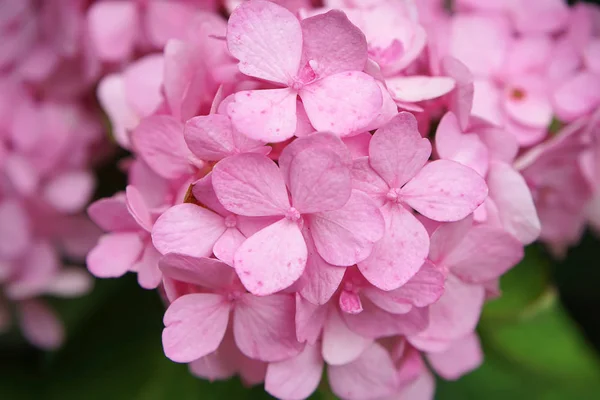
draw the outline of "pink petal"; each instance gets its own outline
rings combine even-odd
[[[341,208],[337,210],[312,214],[307,220],[315,245],[320,256],[328,263],[339,266],[350,266],[367,258],[376,244],[384,236],[385,224],[384,219],[377,205],[364,193],[354,190],[348,202]]]
[[[470,133],[466,134],[461,131],[457,117],[452,113],[446,113],[440,122],[436,131],[435,141],[437,152],[440,158],[447,159],[458,162],[473,169],[482,176],[486,176],[489,165],[490,156],[486,145],[482,142],[477,134]]]
[[[600,87],[600,75],[590,73],[586,71],[577,74],[569,79],[566,79],[557,89],[554,93],[552,98],[555,111],[560,119],[570,121],[582,116],[593,111],[600,103],[600,95],[598,90]]]
[[[234,265],[234,257],[235,253],[247,238],[236,228],[228,228],[221,236],[214,245],[213,250],[215,257],[229,265]]]
[[[278,164],[282,172],[287,183],[289,184],[289,174],[292,163],[298,154],[309,148],[327,149],[337,154],[342,160],[344,164],[350,166],[352,163],[352,158],[344,142],[338,137],[332,134],[325,132],[316,132],[305,137],[297,138],[286,146],[281,153],[278,159]]]
[[[180,297],[171,304],[165,313],[163,321],[165,325],[162,336],[163,348],[167,357],[176,362],[190,362],[211,353],[217,349],[225,334],[229,318],[230,306],[221,295],[208,293],[191,294]]]
[[[156,248],[162,255],[173,252],[196,257],[209,257],[213,251],[213,246],[226,229],[223,218],[209,210],[192,204],[179,204],[169,209],[157,219],[152,230],[152,240]]]
[[[485,225],[478,225],[472,227],[456,247],[446,257],[442,263],[464,282],[477,283],[483,283],[499,277],[519,262],[524,255],[522,243],[510,234],[501,229]]]
[[[316,343],[321,336],[322,329],[328,314],[329,307],[316,305],[306,300],[298,294],[296,294],[296,313],[295,318],[296,334],[298,341],[303,343],[306,342],[312,345]]]
[[[65,267],[58,272],[46,288],[46,293],[55,296],[68,298],[81,296],[90,292],[93,286],[93,279],[84,269],[76,267]]]
[[[329,314],[323,330],[322,349],[323,359],[330,365],[343,365],[355,360],[372,344],[373,340],[362,336],[350,330],[340,316],[338,312],[335,308],[330,308]]]
[[[130,148],[129,130],[133,129],[139,123],[139,117],[128,102],[125,92],[125,83],[122,75],[114,74],[110,74],[101,79],[98,85],[97,96],[102,109],[106,112],[110,120],[112,128],[112,135],[116,142],[122,147],[126,149]]]
[[[502,223],[505,229],[519,239],[524,244],[529,244],[538,238],[541,230],[541,226],[532,197],[531,193],[523,177],[508,164],[493,161],[487,179],[490,192],[490,198],[492,198],[498,209]]]
[[[214,190],[221,204],[228,210],[236,214],[247,216],[261,216],[282,215],[286,213],[290,207],[287,191],[279,169],[274,162],[264,155],[247,153],[230,157],[219,162],[213,169],[212,178]]]
[[[363,352],[361,356],[351,363],[345,365],[331,366],[328,369],[329,381],[333,392],[339,397],[350,400],[359,400],[381,398],[391,395],[397,388],[396,370],[388,352],[380,344],[374,343]]]
[[[312,68],[318,77],[323,77],[346,71],[363,71],[367,60],[367,43],[364,33],[350,22],[344,13],[338,10],[334,10],[305,19],[301,22],[303,37],[303,57],[309,61]]]
[[[293,206],[302,214],[337,210],[344,206],[350,197],[352,190],[351,172],[347,163],[332,150],[321,148],[309,148],[302,151],[295,156],[289,168],[289,184]]]
[[[124,76],[125,94],[128,102],[136,113],[142,117],[148,116],[155,112],[163,100],[161,88],[164,71],[164,58],[162,54],[151,54],[145,56],[130,64],[124,72]]]
[[[442,96],[452,91],[455,87],[455,83],[454,79],[447,77],[409,76],[411,77],[397,77],[386,79],[386,84],[388,89],[394,100],[411,103],[434,99]]]
[[[59,270],[59,257],[54,248],[48,242],[41,242],[31,245],[26,255],[20,261],[18,274],[12,280],[8,282],[5,288],[5,294],[10,299],[19,299],[28,298],[43,293]]]
[[[451,55],[463,63],[477,76],[490,76],[500,71],[506,56],[511,36],[509,22],[500,16],[489,17],[485,15],[469,14],[465,13],[452,18],[450,51]]]
[[[358,190],[367,194],[376,202],[378,206],[383,206],[386,200],[386,195],[390,188],[388,185],[371,166],[368,157],[361,157],[354,160],[352,169],[353,187]]]
[[[280,89],[240,91],[235,94],[235,101],[228,105],[227,112],[236,130],[255,140],[266,142],[282,142],[293,136],[297,127],[297,93],[292,89]]]
[[[126,60],[132,53],[138,31],[138,11],[135,2],[106,1],[98,3],[92,5],[88,11],[87,17],[88,29],[94,49],[97,54],[102,60],[112,62]]]
[[[49,204],[61,212],[68,213],[74,213],[80,211],[89,201],[93,193],[95,182],[94,177],[86,171],[71,171],[56,176],[48,182],[46,184],[43,190],[43,196]]]
[[[391,188],[399,188],[416,175],[426,162],[431,152],[431,143],[426,139],[421,137],[417,127],[417,122],[414,116],[407,112],[401,112],[387,124],[376,131],[371,140],[369,148],[370,162],[371,166]]]
[[[269,1],[258,0],[243,3],[233,11],[229,19],[227,31],[227,43],[230,53],[240,61],[239,68],[242,73],[258,78],[286,84],[295,77],[298,71],[302,52],[302,31],[299,20],[288,10]]]
[[[435,379],[429,371],[425,369],[418,379],[404,387],[400,393],[401,399],[420,400],[430,400],[434,399],[435,389]]]
[[[328,76],[303,87],[299,93],[306,112],[312,125],[319,131],[328,131],[342,136],[359,131],[370,123],[378,114],[383,104],[383,97],[380,89],[375,80],[364,73],[352,71]]]
[[[424,330],[428,326],[429,320],[429,313],[428,308],[421,308],[413,307],[412,310],[404,314],[395,314],[387,312],[374,305],[369,299],[362,298],[363,312],[356,314],[350,314],[344,313],[343,318],[349,328],[361,336],[374,339],[398,335],[413,335]]]
[[[442,352],[428,353],[427,358],[436,373],[446,380],[455,380],[479,367],[483,361],[483,355],[479,340],[476,334],[472,333],[455,341],[448,349]]]
[[[237,348],[234,341],[232,329],[228,328],[223,339],[217,350],[190,363],[189,366],[190,372],[194,375],[211,381],[228,379],[235,375],[239,367],[239,360],[244,357]]]
[[[339,293],[340,294],[338,303],[340,308],[344,313],[353,314],[357,314],[363,311],[362,303],[358,294],[352,291],[344,290]]]
[[[296,356],[290,359],[269,364],[265,380],[265,389],[268,393],[281,399],[300,400],[307,398],[316,390],[321,380],[323,369],[323,360],[320,354],[320,350],[318,346],[306,345],[303,351]]]
[[[472,227],[474,219],[471,215],[458,222],[437,224],[430,232],[431,241],[430,246],[429,259],[435,264],[442,264],[444,258],[458,247],[460,243]]]
[[[158,287],[162,280],[162,273],[159,268],[159,262],[161,255],[151,243],[147,243],[141,257],[132,269],[137,272],[138,282],[143,289],[154,289]]]
[[[36,300],[30,300],[19,303],[18,307],[19,317],[19,323],[24,336],[33,344],[38,347],[47,350],[52,350],[57,348],[63,343],[65,335],[63,326],[54,312],[45,304]]]
[[[513,81],[506,87],[503,99],[503,104],[506,114],[515,122],[530,128],[545,128],[551,124],[553,112],[551,101],[546,92],[545,85],[548,83],[541,77],[528,77]],[[521,95],[515,95],[515,91],[520,92]],[[598,85],[600,88],[600,79]]]
[[[404,284],[415,275],[426,259],[429,249],[429,238],[427,232],[421,223],[407,210],[401,205],[390,204],[381,209],[386,222],[386,231],[384,236],[375,246],[370,256],[363,261],[358,263],[358,267],[367,280],[375,286],[383,290],[391,290],[396,289]]]
[[[473,104],[474,90],[473,76],[468,68],[458,60],[452,57],[445,57],[442,61],[442,70],[443,74],[453,79],[455,83],[455,87],[454,91],[450,93],[448,98],[449,110],[457,116],[462,130],[466,130],[469,122],[469,118]]]
[[[188,160],[189,151],[183,137],[183,133],[184,125],[170,116],[160,115],[144,118],[133,132],[131,138],[138,155],[158,174],[163,177],[169,179],[175,179],[191,172],[190,162]]]
[[[354,136],[344,138],[343,142],[347,147],[350,152],[353,159],[361,158],[368,156],[368,151],[369,145],[372,135],[368,132],[364,132]],[[394,113],[394,115],[397,111],[397,108]]]
[[[345,268],[341,268],[330,264],[323,260],[315,248],[312,236],[305,228],[303,234],[307,248],[308,256],[306,266],[304,272],[298,281],[299,288],[298,292],[305,299],[312,303],[321,305],[327,303],[337,289],[343,278],[345,272]]]
[[[208,72],[202,58],[202,54],[200,49],[188,43],[171,38],[164,47],[165,62],[164,69],[163,87],[166,101],[173,116],[178,120],[185,121],[198,113],[202,103],[206,98],[210,90],[207,86],[207,78]],[[152,6],[158,3],[151,3]]]
[[[112,197],[100,199],[96,201],[89,206],[87,211],[90,218],[102,229],[106,231],[134,231],[139,229],[139,225],[127,209],[125,198],[122,194],[117,194]]]
[[[193,5],[182,2],[151,2],[146,4],[145,13],[145,27],[149,39],[156,48],[163,48],[168,40],[172,38],[184,38],[188,27],[191,22],[192,18],[197,11]]]
[[[224,208],[219,201],[214,190],[212,182],[212,172],[210,172],[202,178],[192,184],[192,193],[197,201],[202,205],[224,217],[228,217],[231,213]]]
[[[12,258],[21,255],[29,246],[32,238],[32,234],[29,217],[26,210],[18,201],[10,200],[5,200],[0,203],[0,255],[4,258]]]
[[[403,187],[400,195],[404,201],[416,210],[427,217],[439,221],[456,221],[462,219],[475,210],[487,198],[488,190],[483,178],[473,170],[458,163],[446,160],[437,160],[428,164],[409,182]]]
[[[410,338],[411,343],[420,350],[429,351],[441,351],[449,348],[451,342],[473,332],[479,319],[485,296],[485,290],[482,286],[465,284],[451,274],[446,281],[445,291],[440,299],[429,307],[429,325],[425,330]]]
[[[143,243],[137,233],[112,233],[102,236],[99,240],[98,244],[90,252],[87,256],[86,262],[89,270],[94,276],[103,278],[120,277],[131,269],[140,256],[143,248]]]
[[[240,247],[234,255],[234,266],[242,282],[248,291],[259,296],[271,294],[287,288],[301,276],[305,268],[307,260],[307,248],[297,223],[284,218],[249,237]]]
[[[246,293],[237,303],[234,314],[233,326],[235,339],[238,348],[248,357],[259,360],[269,362],[281,361],[297,355],[303,348],[304,344],[297,341],[294,323],[295,301],[293,296],[278,294],[266,297],[257,297]]]
[[[161,271],[170,278],[183,282],[195,284],[210,289],[222,289],[230,285],[234,277],[233,270],[226,264],[218,260],[210,258],[199,258],[173,253],[169,253],[161,258],[159,264]]]
[[[215,114],[216,115],[199,116],[189,119],[185,124],[184,136],[187,144],[194,155],[202,160],[209,161],[217,161],[233,154],[235,150],[235,146],[233,142],[233,131],[230,119],[226,116]]]
[[[445,277],[431,262],[426,261],[416,274],[406,283],[399,288],[391,291],[386,291],[373,287],[368,287],[363,290],[364,295],[376,305],[380,308],[388,312],[398,314],[404,314],[411,310],[413,305],[417,307],[424,307],[437,301],[443,293]]]
[[[150,232],[152,228],[152,217],[150,211],[147,206],[143,197],[139,190],[135,186],[129,185],[126,188],[126,200],[127,208],[130,214],[136,221],[138,225],[147,231]]]
[[[26,197],[34,195],[38,188],[40,181],[40,172],[31,161],[25,157],[14,153],[7,156],[4,165],[4,173],[7,179],[19,194]]]

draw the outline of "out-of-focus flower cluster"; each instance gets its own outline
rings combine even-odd
[[[96,186],[93,168],[107,154],[108,142],[100,110],[95,99],[95,89],[101,77],[121,68],[146,53],[163,48],[166,37],[176,37],[181,28],[178,21],[191,10],[207,6],[208,2],[117,1],[93,2],[82,0],[39,1],[35,0],[0,0],[0,332],[7,331],[15,316],[25,337],[33,344],[42,348],[56,348],[64,340],[64,330],[56,315],[43,300],[42,296],[76,297],[91,290],[92,278],[85,270],[67,265],[82,263],[101,232],[84,214],[92,197]],[[133,12],[140,21],[134,23]]]
[[[134,271],[142,288],[159,290],[168,307],[164,317],[163,347],[167,358],[189,364],[192,374],[212,380],[238,375],[249,385],[264,383],[266,391],[280,399],[304,399],[318,388],[325,369],[330,388],[341,399],[427,399],[435,393],[432,371],[450,381],[478,367],[483,357],[475,329],[485,300],[500,295],[499,277],[521,260],[525,246],[540,239],[558,256],[578,241],[587,224],[600,230],[600,11],[589,5],[568,6],[560,0],[456,0],[449,11],[442,0],[357,0],[141,1],[132,0],[29,2],[3,0],[0,9],[2,91],[0,95],[0,164],[2,175],[0,218],[0,277],[3,297],[20,307],[25,333],[38,345],[50,347],[59,341],[43,333],[58,325],[35,296],[46,293],[78,294],[86,288],[83,277],[58,268],[60,255],[81,256],[93,235],[79,214],[94,190],[91,172],[101,131],[88,95],[95,85],[98,101],[110,119],[114,140],[133,155],[122,164],[128,175],[127,189],[88,207],[89,217],[106,232],[87,255],[88,270],[97,277],[110,278]]]

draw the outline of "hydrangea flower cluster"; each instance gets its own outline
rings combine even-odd
[[[475,329],[485,300],[499,295],[498,278],[522,259],[524,247],[540,237],[559,253],[576,240],[592,211],[583,215],[597,185],[597,81],[597,10],[583,5],[571,9],[559,2],[510,2],[458,1],[451,15],[439,0],[419,2],[330,0],[316,7],[309,1],[227,1],[228,19],[203,10],[176,39],[167,41],[163,53],[151,55],[100,81],[98,94],[111,119],[118,142],[134,154],[128,164],[129,184],[126,191],[92,204],[88,214],[107,232],[87,257],[88,267],[96,277],[117,277],[133,270],[143,288],[158,288],[168,307],[164,317],[163,345],[166,356],[175,362],[188,363],[192,374],[212,380],[238,375],[249,385],[263,383],[270,394],[281,399],[304,399],[318,388],[325,369],[331,390],[343,399],[432,398],[435,389],[431,368],[444,379],[456,379],[481,364],[482,355]],[[546,58],[530,56],[543,50]]]
[[[432,371],[446,379],[456,379],[480,365],[483,357],[475,330],[485,300],[500,295],[498,278],[522,259],[524,246],[541,239],[558,257],[577,241],[587,225],[600,229],[600,10],[586,4],[569,7],[561,0],[455,0],[450,11],[442,0],[222,0],[64,0],[47,2],[0,0],[0,309],[16,307],[25,335],[37,346],[53,349],[62,339],[61,325],[38,297],[45,294],[76,295],[89,289],[89,278],[79,270],[60,267],[64,258],[71,262],[87,254],[87,269],[97,277],[112,278],[134,271],[142,288],[159,290],[167,306],[162,344],[167,358],[189,365],[192,374],[212,380],[238,375],[249,385],[263,383],[269,393],[280,399],[304,399],[317,389],[325,370],[331,390],[342,399],[432,398],[435,389]],[[81,214],[93,192],[92,164],[103,154],[101,123],[90,94],[94,90],[111,123],[114,140],[133,155],[123,162],[129,186],[112,197],[98,200],[88,208],[88,216],[105,232],[88,252],[99,235]],[[0,329],[10,320],[0,310]]]

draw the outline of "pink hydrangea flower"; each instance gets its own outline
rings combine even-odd
[[[592,7],[567,8],[561,1],[512,2],[460,0],[450,14],[438,1],[328,0],[315,9],[308,1],[225,1],[231,14],[227,22],[219,15],[193,7],[195,18],[166,12],[163,21],[181,21],[181,26],[164,25],[161,32],[171,32],[171,40],[163,40],[164,51],[127,66],[101,83],[99,95],[116,129],[118,141],[133,153],[126,192],[93,204],[88,213],[108,232],[88,256],[88,268],[98,276],[116,277],[133,270],[144,288],[158,287],[167,306],[163,336],[164,353],[175,362],[188,363],[192,374],[211,380],[239,375],[249,385],[264,383],[265,390],[279,399],[306,399],[316,390],[326,369],[331,390],[341,399],[434,398],[434,374],[452,381],[479,366],[484,356],[475,331],[485,299],[499,295],[498,279],[522,259],[524,246],[540,238],[559,254],[576,241],[586,223],[600,215],[595,199],[600,173],[595,88],[597,29],[591,26]],[[130,59],[131,49],[154,48],[150,36],[138,27],[127,27],[127,44],[104,47],[119,53],[112,61]],[[142,21],[147,9],[134,2],[121,2]],[[570,123],[553,137],[548,130],[555,117]],[[0,146],[0,164],[6,163],[8,151]],[[150,59],[158,60],[153,68],[138,68]]]
[[[293,136],[297,122],[297,96],[301,98],[303,107],[311,124],[318,130],[330,131],[340,135],[347,135],[366,127],[374,118],[382,107],[382,92],[373,78],[363,72],[368,57],[366,40],[363,33],[355,26],[351,24],[343,13],[334,11],[300,21],[290,11],[267,1],[255,0],[243,3],[232,13],[228,23],[227,42],[230,53],[240,61],[239,66],[241,72],[249,76],[278,84],[284,88],[238,92],[235,96],[235,101],[229,105],[228,112],[235,127],[241,132],[254,139],[276,142],[283,141]]]

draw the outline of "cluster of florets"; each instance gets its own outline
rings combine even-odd
[[[582,156],[594,150],[596,96],[597,35],[592,8],[533,2],[512,7],[473,1],[457,2],[458,12],[449,15],[438,2],[328,1],[318,9],[303,1],[249,0],[233,8],[228,20],[205,12],[189,23],[186,34],[166,42],[164,53],[152,55],[101,81],[98,94],[112,121],[118,141],[135,155],[128,164],[129,184],[126,191],[92,204],[88,213],[107,232],[88,256],[88,268],[98,277],[117,277],[133,270],[144,288],[158,288],[168,306],[164,319],[163,345],[167,358],[189,364],[194,375],[213,380],[239,375],[248,384],[264,383],[266,391],[281,399],[303,399],[317,389],[325,368],[332,392],[344,399],[430,398],[435,384],[424,359],[442,378],[455,379],[481,364],[482,356],[475,330],[485,299],[499,295],[498,278],[522,259],[524,246],[541,236],[558,252],[572,242],[563,225],[592,198],[590,175]],[[555,61],[566,47],[580,49],[577,57]],[[552,137],[553,118],[568,126]],[[543,48],[547,57],[530,57]],[[578,39],[580,46],[561,43]]]
[[[303,399],[317,389],[325,367],[332,392],[344,399],[430,398],[435,388],[430,368],[443,378],[456,379],[481,364],[482,356],[475,330],[485,300],[499,295],[498,278],[522,259],[524,246],[540,238],[559,256],[578,239],[588,222],[600,229],[600,15],[597,8],[581,5],[570,8],[560,0],[510,1],[457,0],[449,13],[442,1],[350,0],[276,0],[85,1],[67,0],[34,7],[34,1],[1,1],[0,33],[4,50],[0,56],[0,278],[3,298],[18,302],[26,334],[39,346],[52,347],[60,342],[59,324],[36,298],[43,293],[77,294],[88,288],[84,275],[59,268],[61,255],[82,256],[93,233],[78,215],[93,192],[92,151],[101,131],[84,98],[97,81],[97,98],[110,119],[114,139],[134,156],[123,163],[129,183],[125,191],[91,204],[87,214],[106,232],[87,256],[88,269],[97,277],[116,277],[136,271],[141,287],[159,290],[167,304],[163,344],[166,356],[177,362],[188,363],[193,374],[209,379],[225,379],[237,374],[249,385],[264,382],[267,392],[281,399]]]

